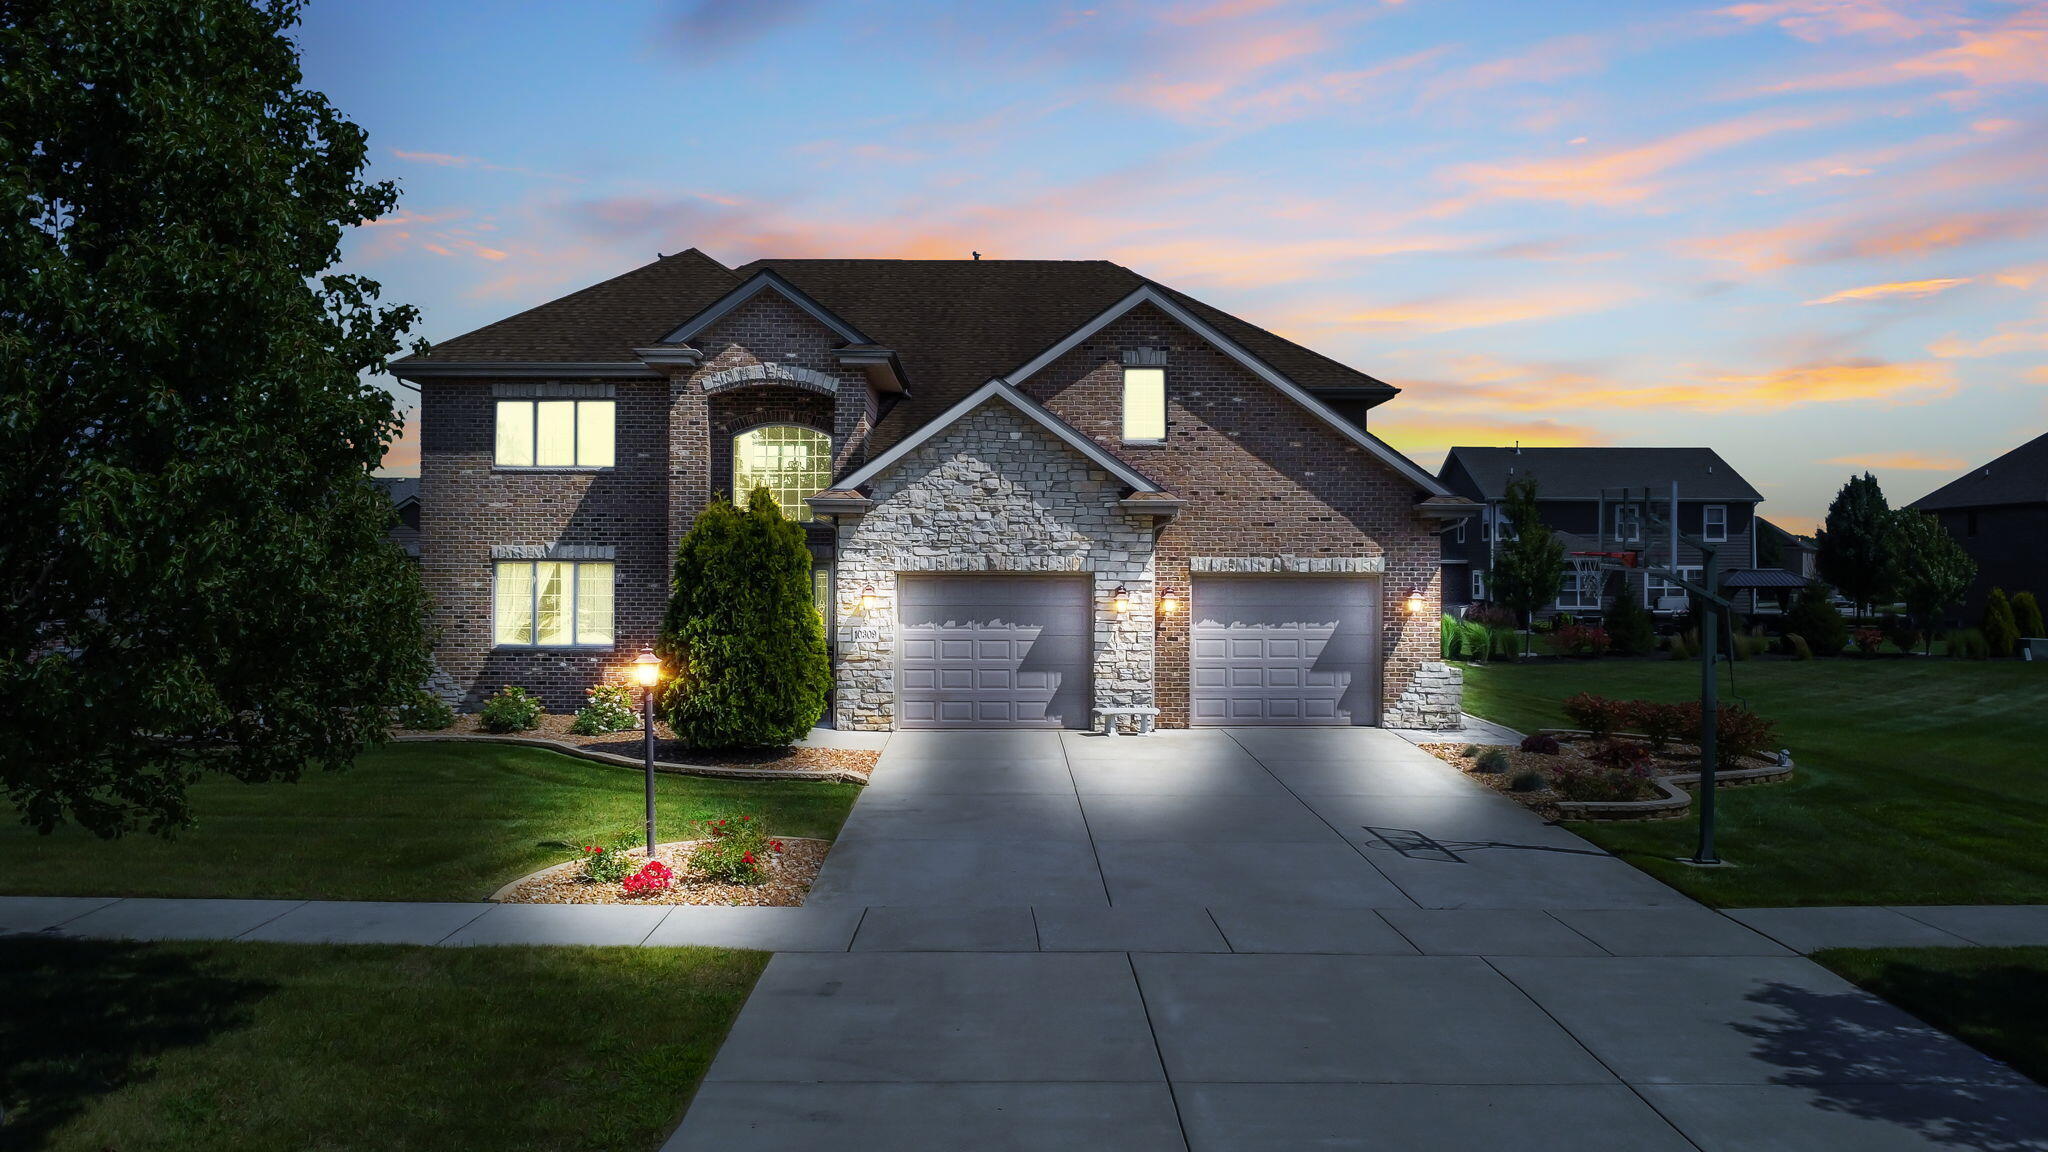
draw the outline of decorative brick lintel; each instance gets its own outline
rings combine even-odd
[[[616,397],[616,386],[610,382],[576,383],[553,381],[525,382],[513,381],[499,381],[492,384],[491,393],[494,398],[611,399]]]
[[[710,374],[702,378],[701,388],[708,395],[754,383],[767,383],[803,389],[827,395],[835,395],[841,385],[835,377],[813,369],[770,361],[740,365]]]
[[[615,560],[616,548],[612,546],[570,545],[557,543],[545,545],[496,545],[491,548],[491,555],[493,560]]]
[[[1196,574],[1243,574],[1282,573],[1293,574],[1376,575],[1385,573],[1385,556],[1341,557],[1308,557],[1282,555],[1259,557],[1221,557],[1197,556],[1189,558],[1190,570]]]

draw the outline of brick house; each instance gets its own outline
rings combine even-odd
[[[1444,604],[1452,612],[1490,601],[1486,577],[1502,531],[1510,531],[1504,505],[1509,483],[1534,477],[1542,520],[1566,546],[1569,564],[1557,599],[1537,615],[1601,616],[1621,594],[1632,596],[1654,614],[1672,615],[1686,607],[1682,590],[1644,572],[1602,572],[1597,557],[1571,557],[1571,553],[1638,552],[1649,566],[1671,565],[1671,542],[1642,521],[1641,493],[1650,491],[1667,523],[1665,508],[1674,484],[1678,490],[1677,523],[1680,532],[1717,543],[1717,570],[1722,579],[1757,571],[1756,509],[1764,497],[1712,449],[1641,447],[1513,447],[1453,447],[1438,474],[1445,488],[1482,506],[1476,517],[1456,523],[1442,535]],[[1677,568],[1690,579],[1704,568],[1699,548],[1680,541]],[[1738,610],[1750,610],[1753,593],[1735,595]]]
[[[805,522],[836,675],[831,722],[844,727],[1090,726],[1095,707],[1156,706],[1161,726],[1268,723],[1457,726],[1457,674],[1437,663],[1438,531],[1473,508],[1367,430],[1367,414],[1396,388],[1104,261],[764,260],[730,269],[691,249],[454,339],[393,367],[420,388],[422,571],[435,604],[439,662],[472,708],[502,684],[521,684],[565,710],[654,640],[676,544],[706,501],[767,486],[790,517]]]
[[[1909,507],[1934,515],[1977,564],[1978,571],[1962,603],[1954,608],[1952,623],[1981,621],[1992,588],[2001,588],[2009,595],[2032,590],[2037,598],[2048,597],[2048,434],[2043,434],[1912,502]]]

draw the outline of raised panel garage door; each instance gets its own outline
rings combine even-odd
[[[1191,619],[1191,723],[1200,726],[1245,725],[1374,725],[1378,719],[1378,580],[1369,578],[1248,576],[1244,577],[1197,577],[1193,583]]]
[[[1089,721],[1091,622],[1089,582],[1086,578],[981,576],[906,576],[899,579],[899,725],[908,728],[991,727],[1085,727]]]

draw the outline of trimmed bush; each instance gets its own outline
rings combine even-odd
[[[479,725],[485,731],[495,733],[510,733],[526,731],[535,727],[544,711],[541,702],[519,687],[505,686],[486,701],[479,715]]]
[[[720,498],[704,508],[677,549],[671,600],[656,648],[674,677],[657,702],[662,716],[687,747],[708,749],[788,745],[806,734],[823,713],[830,677],[822,622],[813,600],[810,553],[802,525],[787,518],[766,488],[758,488],[744,511]]]
[[[599,735],[629,730],[639,725],[640,721],[633,704],[631,691],[623,685],[600,685],[587,690],[588,704],[578,711],[570,729],[572,733],[582,735]]]
[[[1989,655],[1995,658],[2011,657],[2015,653],[2019,631],[2013,610],[2002,588],[1993,588],[1987,601],[1981,629]]]
[[[1504,749],[1492,746],[1479,755],[1475,763],[1475,770],[1482,773],[1495,774],[1508,771],[1512,764]]]
[[[1775,723],[1764,719],[1749,709],[1734,705],[1721,705],[1717,711],[1716,740],[1716,765],[1725,770],[1736,768],[1745,757],[1765,755],[1777,741]]]
[[[1562,710],[1574,726],[1596,737],[1605,737],[1618,730],[1628,720],[1630,707],[1628,703],[1586,693],[1580,693],[1563,701]]]
[[[1687,706],[1643,700],[1628,701],[1626,724],[1649,739],[1653,748],[1661,751],[1672,740],[1689,734],[1696,724]]]
[[[452,707],[438,697],[424,690],[418,690],[410,701],[396,710],[395,721],[399,727],[413,730],[434,731],[446,729],[454,723],[456,715]]]
[[[1620,802],[1644,799],[1651,793],[1648,775],[1614,767],[1590,765],[1568,765],[1553,772],[1551,783],[1554,789],[1567,800],[1586,802]]]
[[[1524,738],[1520,746],[1522,751],[1531,753],[1554,756],[1560,753],[1560,744],[1554,737],[1543,734],[1532,734]]]
[[[701,826],[702,840],[690,851],[689,864],[693,869],[718,882],[752,885],[764,882],[767,877],[766,866],[772,854],[780,851],[780,842],[769,840],[762,822],[750,815],[704,822]]]
[[[1839,655],[1849,642],[1848,626],[1841,614],[1831,603],[1824,588],[1815,582],[1803,590],[1786,617],[1784,626],[1788,635],[1795,634],[1803,637],[1814,655],[1830,657]]]
[[[1883,629],[1872,627],[1858,627],[1851,632],[1851,639],[1858,654],[1865,657],[1873,657],[1880,654],[1885,638]]]
[[[1598,627],[1573,624],[1559,626],[1551,635],[1550,642],[1553,651],[1556,655],[1589,658],[1602,656],[1610,649],[1611,641],[1606,631]]]
[[[2043,612],[2033,592],[2023,591],[2012,597],[2011,608],[2019,636],[2033,638],[2048,636],[2048,624],[2044,624]]]
[[[1893,613],[1886,613],[1879,624],[1885,636],[1901,653],[1911,653],[1923,643],[1924,635],[1909,618]]]
[[[1613,609],[1605,616],[1604,627],[1610,639],[1612,651],[1619,655],[1637,656],[1652,653],[1656,647],[1656,639],[1652,617],[1637,598],[1625,591],[1616,598]]]

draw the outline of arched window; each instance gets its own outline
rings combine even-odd
[[[831,478],[831,443],[827,433],[797,425],[776,424],[757,427],[736,435],[733,444],[733,502],[744,507],[756,487],[768,488],[787,517],[796,520],[810,520],[811,514],[803,500],[827,487]]]

